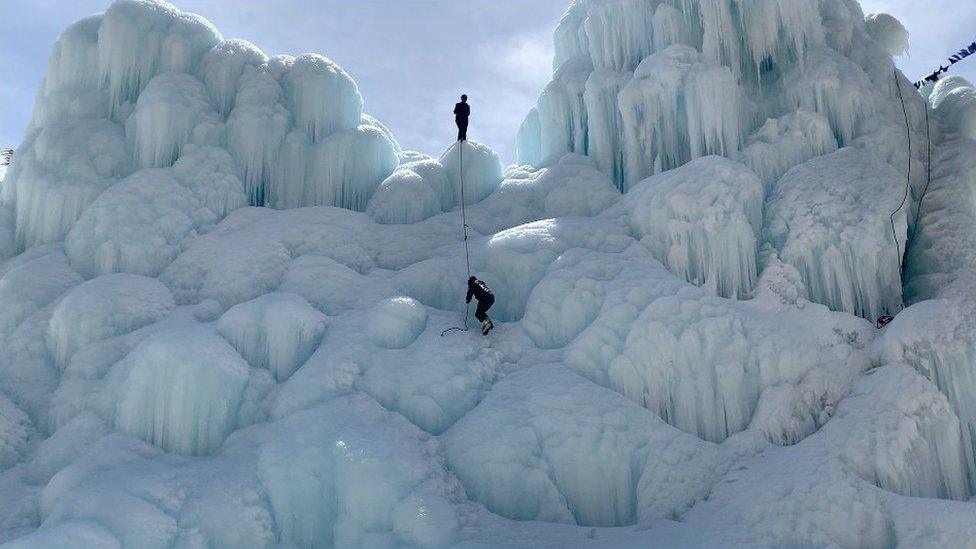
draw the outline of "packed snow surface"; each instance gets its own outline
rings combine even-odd
[[[865,16],[854,0],[575,0],[554,32],[553,75],[518,131],[518,165],[505,167],[488,144],[461,141],[431,154],[402,149],[389,128],[366,112],[353,76],[321,54],[268,56],[246,40],[225,40],[210,23],[160,0],[116,0],[106,11],[70,25],[55,43],[29,128],[0,187],[0,543],[5,547],[757,547],[965,547],[976,536],[976,376],[976,91],[956,76],[917,92],[891,62],[908,44],[904,27],[888,14]],[[493,290],[495,331],[483,338],[463,297],[472,272]],[[885,329],[874,327],[880,314],[897,316]]]

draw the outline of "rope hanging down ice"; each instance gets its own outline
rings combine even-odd
[[[894,222],[894,217],[904,206],[907,200],[911,182],[912,153],[911,146],[911,132],[907,109],[898,79],[897,69],[893,73],[896,89],[903,109],[906,131],[908,154],[908,161],[905,190],[900,205],[890,214],[889,218],[896,249],[898,261],[902,275],[904,272],[904,254],[899,245]],[[907,253],[907,245],[905,250]]]
[[[463,148],[464,150],[464,141],[458,141],[459,151],[460,197],[464,248],[467,274],[466,281],[471,277],[471,273],[468,241],[468,226],[466,222],[466,209],[464,191]],[[446,329],[441,334],[442,338],[447,333],[454,330],[465,331],[469,330],[468,323],[470,302],[466,302],[465,313],[463,323],[463,327],[457,326]]]
[[[931,151],[930,128],[928,105],[925,106],[926,141],[927,145],[926,168],[926,182],[918,201],[912,230],[906,241],[904,251],[899,247],[894,221],[894,217],[906,204],[911,184],[912,151],[911,146],[911,129],[907,109],[898,77],[897,70],[893,73],[897,91],[903,110],[906,129],[906,134],[908,153],[908,161],[905,191],[900,205],[890,214],[889,219],[898,255],[901,278],[904,279],[907,268],[907,253],[915,239],[918,228],[922,205],[931,181]]]

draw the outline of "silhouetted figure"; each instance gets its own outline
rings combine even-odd
[[[466,303],[470,303],[473,296],[477,299],[477,306],[475,314],[475,318],[482,323],[482,331],[483,335],[487,335],[493,327],[493,324],[487,313],[494,303],[494,297],[492,293],[485,283],[474,276],[470,276],[468,280],[468,288],[466,296]]]
[[[461,95],[461,102],[456,103],[454,110],[455,118],[458,129],[458,141],[465,141],[468,124],[468,119],[470,115],[470,107],[467,103],[467,95]]]

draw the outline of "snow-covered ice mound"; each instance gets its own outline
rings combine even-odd
[[[726,297],[747,296],[757,279],[757,249],[762,220],[763,189],[761,182],[751,170],[741,164],[719,157],[702,157],[682,167],[648,179],[629,192],[627,198],[632,207],[631,224],[639,237],[659,260],[678,276],[697,285],[705,285],[712,293]]]
[[[505,168],[487,144],[455,141],[437,157],[400,148],[390,129],[366,113],[354,77],[320,54],[268,56],[250,42],[224,39],[210,23],[160,0],[119,0],[64,30],[54,48],[29,129],[0,188],[0,545],[15,547],[171,547],[720,546],[959,547],[971,545],[976,521],[976,376],[976,149],[973,87],[954,77],[916,94],[890,58],[905,49],[905,28],[884,13],[866,18],[853,0],[574,0],[556,30],[553,76],[518,131],[518,165]],[[464,299],[469,266],[495,293],[495,331],[483,338]],[[899,314],[882,332],[873,326],[880,313]]]
[[[870,319],[899,311],[902,303],[900,265],[906,242],[906,209],[899,208],[905,189],[899,187],[905,176],[869,153],[851,148],[845,148],[834,153],[815,158],[790,170],[777,182],[767,205],[765,227],[769,241],[778,251],[781,259],[799,270],[811,300]]]

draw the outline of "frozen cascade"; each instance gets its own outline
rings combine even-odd
[[[710,154],[729,155],[740,148],[744,114],[739,89],[731,72],[725,67],[709,63],[703,55],[688,46],[674,45],[643,60],[634,72],[634,77],[620,92],[619,105],[624,133],[624,175],[625,189],[649,175],[677,167],[695,158]]]
[[[702,29],[702,52],[713,61],[729,66],[745,80],[762,82],[762,65],[784,66],[804,61],[804,53],[808,50],[822,44],[825,38],[820,14],[815,3],[796,3],[789,0],[732,0],[715,2],[696,2],[693,6],[700,13]]]
[[[206,87],[218,113],[226,119],[235,105],[239,81],[246,67],[259,67],[266,63],[269,58],[262,51],[249,42],[242,40],[227,40],[219,43],[206,53],[199,65],[197,71],[199,77]]]
[[[177,73],[167,73],[154,78],[140,95],[133,113],[126,122],[126,133],[133,148],[137,164],[141,167],[169,167],[179,158],[182,147],[190,141],[208,145],[213,137],[206,135],[209,130],[218,124],[218,118],[212,107],[205,87],[200,81],[189,75]]]
[[[317,205],[328,205],[363,211],[378,186],[398,166],[398,159],[394,145],[382,131],[372,126],[361,125],[352,129],[332,133],[317,143],[308,143],[306,134],[295,132],[289,134],[281,150],[277,165],[278,169],[267,192],[268,205],[280,209],[286,209]]]
[[[587,48],[594,70],[607,69],[615,70],[632,69],[640,63],[642,59],[654,52],[654,28],[655,2],[648,2],[641,0],[603,0],[591,2],[582,25],[586,35]]]
[[[137,0],[121,0],[113,3],[105,13],[98,31],[98,74],[108,89],[113,114],[120,115],[127,104],[134,103],[153,77],[164,72],[190,72],[207,51],[220,42],[222,36],[210,23],[196,15],[183,13],[165,2],[149,2]]]
[[[98,63],[98,35],[102,20],[102,15],[91,15],[69,26],[62,32],[54,46],[49,61],[48,71],[34,107],[34,127],[40,127],[57,120],[72,120],[107,117],[109,112],[107,93],[100,86]]]
[[[248,378],[248,365],[235,350],[209,329],[190,326],[155,334],[134,349],[121,366],[125,373],[125,381],[122,387],[115,420],[119,429],[173,452],[196,455],[212,453],[236,427],[237,415]]]
[[[352,78],[334,62],[320,55],[314,54],[305,54],[294,59],[285,70],[283,84],[290,109],[294,113],[296,127],[307,134],[313,142],[317,142],[334,132],[356,128],[361,122],[363,100]]]
[[[201,207],[198,201],[168,173],[160,171],[139,171],[115,185],[110,193],[105,193],[86,210],[66,239],[66,249],[79,271],[89,276],[118,272],[155,276],[181,251],[186,237],[194,231],[195,226],[216,223],[216,216]],[[97,248],[90,248],[95,243],[100,243]]]
[[[469,496],[501,515],[518,520],[539,520],[601,526],[633,524],[641,517],[676,516],[704,494],[731,457],[714,445],[681,433],[617,394],[597,386],[561,366],[543,365],[516,373],[497,384],[486,400],[444,435],[448,461],[465,484]]]
[[[618,98],[621,91],[633,77],[630,71],[613,71],[605,69],[592,72],[587,80],[584,92],[584,101],[588,118],[588,142],[587,155],[595,157],[602,171],[612,177],[614,181],[623,181],[625,165],[623,148],[620,143],[623,133],[623,122],[618,105]]]
[[[781,259],[799,270],[810,300],[829,306],[833,310],[845,311],[870,319],[899,311],[902,303],[900,263],[906,240],[906,208],[902,208],[894,218],[894,236],[889,215],[897,209],[901,200],[905,176],[867,151],[845,148],[834,153],[815,158],[790,170],[777,183],[767,203],[764,228],[769,242],[779,251]]]
[[[771,442],[791,444],[814,432],[828,416],[824,410],[843,396],[857,361],[857,349],[869,336],[872,326],[849,315],[829,312],[826,307],[806,305],[804,313],[772,315],[749,303],[741,303],[705,295],[702,290],[683,283],[661,268],[647,267],[646,248],[640,247],[611,258],[598,256],[589,261],[561,259],[550,268],[554,276],[534,290],[525,317],[529,334],[542,345],[549,341],[568,341],[565,363],[585,377],[617,391],[654,412],[670,424],[704,439],[717,442],[748,428],[759,429]],[[573,315],[544,314],[552,310],[573,311]],[[573,280],[577,284],[553,284],[559,280]]]
[[[50,123],[30,134],[20,148],[12,171],[0,191],[5,202],[15,204],[16,239],[20,249],[63,239],[88,204],[106,188],[130,169],[131,162],[127,157],[127,149],[121,126],[106,120],[83,120]]]
[[[168,289],[156,279],[127,274],[109,274],[88,281],[72,289],[56,305],[51,315],[47,335],[48,347],[58,366],[63,369],[74,354],[89,344],[134,330],[162,319],[174,306],[172,295]]]
[[[325,329],[325,315],[317,311],[301,296],[288,293],[270,293],[253,300],[234,306],[220,317],[216,325],[218,332],[233,345],[252,367],[268,368],[278,381],[284,381],[308,359],[320,343]]]
[[[865,22],[859,8],[841,0],[827,2],[823,6],[779,0],[668,1],[594,0],[574,3],[561,22],[554,36],[555,52],[553,78],[523,122],[518,135],[518,162],[547,165],[567,151],[596,156],[602,169],[624,190],[643,178],[709,153],[737,158],[747,136],[772,118],[794,127],[773,140],[775,128],[764,128],[759,140],[773,146],[756,146],[749,154],[756,169],[767,182],[796,163],[795,159],[811,151],[831,152],[820,128],[807,125],[806,145],[798,141],[801,122],[788,119],[798,109],[826,117],[835,141],[846,146],[861,137],[878,134],[902,123],[891,76],[890,50],[895,32],[868,32],[882,23],[901,27],[891,16],[870,18]],[[660,57],[676,47],[688,49],[669,64],[699,66],[684,77]],[[583,106],[577,100],[579,82],[585,82]],[[889,139],[884,146],[904,149],[904,145]],[[921,123],[913,111],[914,125]]]
[[[375,401],[360,395],[342,397],[291,415],[263,433],[257,464],[258,475],[269,500],[278,535],[282,541],[304,547],[335,546],[350,547],[406,544],[422,547],[449,546],[458,536],[459,521],[440,487],[445,483],[434,468],[424,439],[414,426],[376,405]]]
[[[792,167],[803,163],[812,158],[837,151],[837,143],[828,120],[821,115],[804,109],[800,109],[781,118],[769,119],[747,139],[738,160],[749,166],[763,181],[767,193],[771,190],[776,181]]]
[[[952,456],[944,456],[945,467],[951,467],[949,478],[952,483],[939,494],[927,494],[960,499],[971,496],[976,485],[976,409],[970,396],[976,385],[971,366],[976,355],[976,331],[971,318],[973,307],[971,300],[962,301],[938,299],[915,304],[899,314],[879,344],[878,350],[885,360],[903,360],[942,391],[958,419],[951,429],[960,442],[958,463],[949,460]]]
[[[520,125],[516,142],[516,153],[517,163],[524,164],[538,165],[542,163],[541,125],[538,108],[533,107],[526,116]]]
[[[867,74],[852,61],[826,47],[810,51],[805,66],[797,66],[783,76],[784,100],[787,109],[794,110],[800,108],[823,114],[828,118],[838,143],[842,146],[851,144],[857,132],[858,124],[875,113],[874,97],[864,92],[874,87]]]
[[[757,278],[757,251],[762,221],[763,186],[760,180],[745,166],[721,157],[710,156],[697,159],[681,167],[650,178],[640,183],[628,193],[626,201],[631,211],[630,222],[637,236],[668,269],[685,280],[708,289],[711,294],[742,299],[749,294]]]
[[[584,99],[585,86],[588,75],[593,69],[592,64],[587,57],[579,56],[565,63],[555,72],[553,79],[542,92],[538,101],[539,135],[538,139],[540,144],[539,156],[544,162],[556,159],[568,152],[585,152],[587,148],[587,120]],[[527,139],[533,128],[526,128]]]
[[[222,149],[214,147],[197,147],[190,145],[172,170],[150,169],[137,172],[117,183],[92,203],[85,211],[66,238],[65,247],[74,267],[87,276],[119,272],[156,276],[182,251],[189,238],[211,229],[224,215],[247,204],[241,182],[236,178],[230,156]]]
[[[234,107],[227,120],[227,149],[234,157],[240,169],[240,177],[244,181],[249,204],[262,205],[268,200],[266,194],[278,161],[279,151],[292,123],[292,115],[282,104],[283,91],[277,80],[268,72],[246,65],[240,78]]]

